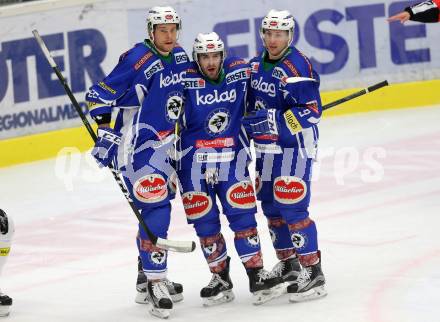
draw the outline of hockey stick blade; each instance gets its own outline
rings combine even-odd
[[[112,174],[120,189],[121,190],[143,229],[152,243],[157,246],[165,249],[180,252],[192,252],[195,248],[195,242],[191,241],[172,241],[160,238],[153,234],[153,233],[145,223],[138,209],[131,199],[129,194],[118,172],[110,162],[108,167],[112,173]],[[45,57],[63,86],[73,106],[78,114],[93,140],[96,141],[97,137],[81,108],[78,103],[64,77],[61,73],[56,63],[50,53],[44,41],[35,28],[32,32]]]
[[[290,84],[302,82],[309,81],[313,82],[317,82],[317,80],[313,78],[301,77],[289,77],[285,79],[284,78],[284,82]]]
[[[166,239],[163,239],[159,237],[156,242],[156,246],[160,248],[166,249],[171,251],[182,252],[190,252],[194,251],[196,247],[196,243],[193,241],[174,241]]]

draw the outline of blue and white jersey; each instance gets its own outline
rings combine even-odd
[[[116,120],[115,129],[119,130],[129,122],[131,126],[131,144],[136,146],[148,140],[162,140],[167,137],[173,132],[183,104],[183,88],[182,79],[189,60],[182,47],[176,46],[168,57],[161,56],[147,41],[135,45],[132,49],[121,55],[118,63],[111,73],[101,81],[91,87],[86,95],[89,106],[90,114],[94,117],[110,113],[114,107],[121,109]]]
[[[184,95],[185,99],[184,111],[182,116],[180,140],[178,146],[181,156],[180,169],[191,169],[193,162],[205,165],[209,163],[214,164],[221,162],[230,162],[236,159],[237,155],[248,143],[246,137],[242,135],[241,120],[244,114],[247,85],[250,75],[249,65],[242,59],[232,57],[225,59],[219,81],[215,82],[209,80],[201,74],[195,61],[186,71]]]
[[[254,137],[254,142],[257,152],[270,153],[282,153],[282,148],[298,147],[309,149],[316,145],[319,136],[317,124],[319,123],[322,112],[321,101],[319,91],[319,76],[314,70],[308,58],[294,47],[289,47],[284,57],[274,63],[265,61],[266,51],[250,61],[251,72],[250,85],[248,96],[247,114],[260,109],[275,109],[284,113],[280,118],[284,122],[280,122],[279,135],[265,135]],[[305,81],[294,83],[286,83],[285,79],[291,77],[311,78],[316,81]]]

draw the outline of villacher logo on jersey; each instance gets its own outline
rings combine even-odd
[[[213,94],[210,94],[200,95],[199,90],[196,91],[196,104],[199,105],[209,105],[215,103],[230,102],[232,103],[236,101],[237,94],[235,89],[230,90],[232,91],[227,91],[219,93],[217,90],[214,90]]]
[[[206,193],[202,192],[197,192],[193,191],[191,192],[187,192],[182,195],[182,201],[186,215],[188,219],[192,220],[200,218],[204,216],[211,210],[212,206],[212,201],[210,197]]]

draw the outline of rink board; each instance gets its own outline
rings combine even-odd
[[[92,147],[92,141],[84,126],[75,128],[71,128],[15,138],[0,141],[0,150],[5,153],[0,159],[0,167],[4,167],[22,163],[51,158],[56,156],[64,147],[75,147],[78,152],[84,152]],[[419,107],[440,104],[440,97],[436,91],[440,88],[440,80],[409,83],[395,84],[343,104],[325,112],[326,117],[368,112],[372,111],[396,109],[414,107]],[[358,88],[322,93],[323,105],[345,96],[358,90]]]

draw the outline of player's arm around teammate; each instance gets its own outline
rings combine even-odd
[[[147,13],[147,39],[139,43],[121,56],[117,65],[105,79],[92,86],[86,96],[91,115],[98,124],[98,139],[92,154],[101,166],[107,166],[112,160],[121,172],[126,186],[145,223],[156,236],[166,239],[170,220],[170,191],[168,185],[169,175],[172,171],[167,152],[173,141],[175,124],[179,116],[182,105],[184,65],[189,61],[185,52],[176,42],[181,26],[180,17],[172,7],[153,7]],[[144,302],[148,300],[152,306],[150,312],[154,315],[164,318],[168,317],[173,306],[169,293],[175,289],[175,284],[169,282],[166,277],[167,269],[167,252],[152,244],[141,225],[136,240],[141,260],[141,269],[147,280],[143,289],[139,289],[144,297]],[[110,128],[111,112],[114,107],[119,108],[114,128]]]
[[[247,168],[248,161],[247,138],[241,127],[241,119],[244,113],[247,84],[250,73],[248,64],[240,58],[226,58],[223,41],[214,33],[198,34],[193,46],[193,65],[186,71],[185,88],[185,107],[183,111],[179,147],[180,158],[177,171],[181,188],[183,203],[188,222],[193,225],[200,242],[203,253],[213,277],[208,285],[200,291],[205,306],[209,306],[231,301],[234,297],[232,290],[233,285],[229,275],[230,260],[222,233],[219,216],[221,211],[226,217],[230,228],[235,234],[234,245],[248,275],[250,290],[254,296],[254,304],[261,304],[281,294],[280,279],[274,278],[263,268],[263,261],[255,217],[256,210],[254,189]],[[220,200],[221,210],[216,201],[216,197]]]
[[[292,45],[295,24],[292,15],[287,11],[272,10],[263,18],[260,33],[265,48],[261,54],[250,61],[252,71],[248,99],[249,114],[242,120],[246,130],[253,139],[256,152],[256,174],[257,198],[261,200],[263,212],[267,219],[273,243],[279,262],[272,272],[291,284],[287,289],[291,296],[290,301],[299,301],[321,297],[326,294],[324,287],[325,279],[321,269],[321,257],[318,248],[317,230],[315,222],[309,217],[309,207],[311,192],[311,170],[315,157],[319,133],[318,125],[322,111],[319,90],[319,78],[307,57]],[[286,83],[286,78],[293,78],[296,82]]]

